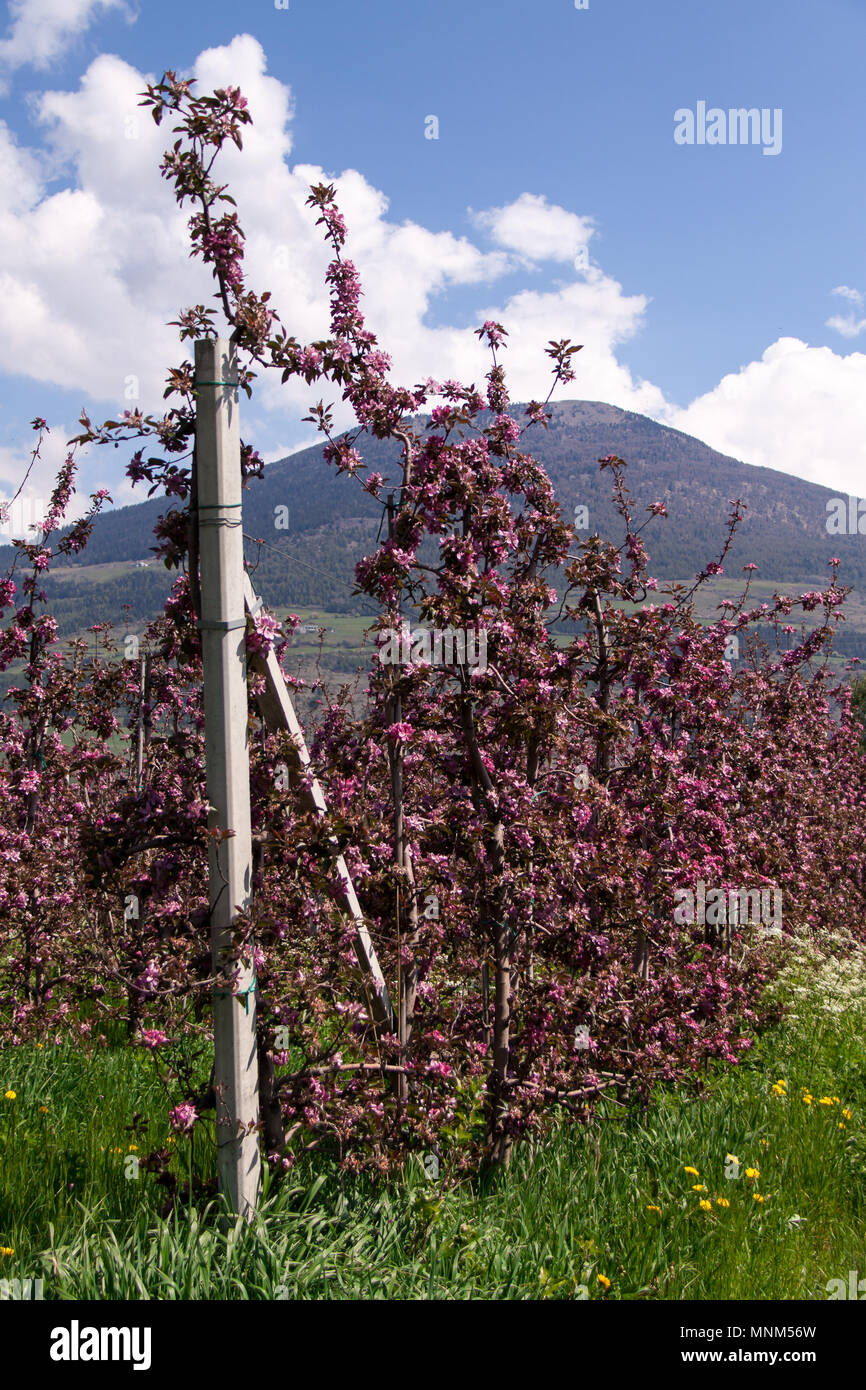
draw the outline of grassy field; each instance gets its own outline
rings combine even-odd
[[[320,1161],[299,1164],[279,1192],[268,1192],[251,1228],[220,1220],[217,1201],[182,1199],[164,1215],[165,1193],[134,1159],[169,1138],[162,1090],[147,1059],[118,1044],[87,1055],[82,1049],[21,1047],[0,1051],[0,1278],[43,1278],[46,1299],[168,1299],[690,1299],[827,1300],[830,1280],[866,1276],[866,1078],[863,1036],[866,973],[857,957],[846,966],[812,955],[790,964],[780,986],[794,1002],[793,1016],[765,1033],[738,1068],[719,1067],[693,1087],[663,1093],[642,1113],[609,1108],[584,1129],[562,1128],[541,1144],[520,1148],[511,1172],[486,1186],[428,1179],[419,1163],[396,1183],[348,1178]],[[191,1169],[203,1180],[214,1175],[213,1137],[202,1129],[194,1140],[177,1138],[173,1163],[182,1187]],[[144,1135],[136,1114],[157,1117]]]

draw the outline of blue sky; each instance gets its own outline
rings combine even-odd
[[[37,413],[51,422],[53,442],[33,489],[40,490],[83,405],[102,418],[135,400],[147,411],[160,408],[163,370],[182,355],[167,320],[211,290],[184,250],[184,225],[156,171],[166,139],[135,106],[143,82],[171,67],[207,86],[233,81],[247,93],[256,124],[244,156],[225,160],[248,239],[252,283],[272,287],[284,323],[302,339],[325,331],[320,232],[302,204],[308,183],[334,177],[350,228],[350,248],[366,284],[368,320],[394,358],[396,381],[452,375],[479,380],[486,366],[470,331],[485,317],[498,316],[511,331],[512,394],[520,400],[547,390],[546,340],[566,336],[585,344],[570,397],[606,400],[695,434],[718,449],[859,495],[866,491],[866,197],[863,170],[866,153],[866,7],[861,0],[827,0],[819,6],[755,0],[697,7],[692,0],[593,0],[579,11],[572,0],[410,3],[402,0],[292,0],[285,10],[266,0],[240,7],[217,0],[131,5],[125,0],[12,0],[0,53],[0,156],[4,258],[0,286],[0,494],[16,486]],[[300,421],[313,392],[267,384],[247,410],[243,434],[272,459],[314,438]],[[754,107],[775,121],[777,154],[758,144],[675,143],[675,112],[697,111],[699,101],[722,112]],[[97,452],[84,463],[83,482],[130,501],[122,451]]]

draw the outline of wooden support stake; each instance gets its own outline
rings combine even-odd
[[[265,687],[257,700],[263,720],[271,730],[289,732],[294,750],[289,754],[290,774],[301,803],[321,820],[326,814],[326,802],[320,783],[311,773],[311,762],[301,727],[275,653],[272,649],[265,658],[258,654],[250,656],[250,669],[256,674],[264,677]],[[396,1021],[387,986],[344,857],[340,855],[334,861],[339,882],[339,906],[353,921],[353,945],[362,978],[370,993],[370,1011],[374,1022],[391,1032],[396,1031]],[[263,606],[253,589],[249,576],[245,574],[245,599],[247,610],[254,619]]]
[[[215,972],[224,970],[237,912],[248,908],[252,891],[252,871],[241,477],[236,349],[226,339],[206,339],[195,342],[197,410],[196,445],[201,593],[201,619],[207,783],[210,828],[232,832],[229,838],[211,841],[209,856],[212,961]],[[214,1078],[220,1187],[235,1212],[250,1220],[257,1204],[261,1182],[261,1161],[256,1127],[259,1121],[255,977],[250,961],[243,961],[237,971],[235,989],[214,991]]]

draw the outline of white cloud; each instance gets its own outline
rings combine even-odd
[[[866,317],[858,320],[853,309],[847,316],[835,315],[826,321],[825,326],[837,331],[843,336],[849,338],[858,336],[866,327]],[[847,286],[836,286],[830,293],[847,299],[861,309],[865,298],[862,293],[855,289]]]
[[[71,40],[84,32],[106,10],[121,10],[130,20],[132,16],[123,0],[10,0],[9,7],[12,23],[8,37],[0,41],[0,63],[9,71],[29,64],[42,70],[61,54]]]
[[[496,319],[507,327],[509,346],[502,356],[513,401],[544,397],[550,385],[552,364],[544,352],[551,339],[570,338],[584,348],[573,360],[578,375],[575,384],[558,390],[558,397],[603,400],[623,408],[650,414],[665,408],[664,394],[650,383],[634,380],[629,370],[616,360],[615,348],[638,332],[648,300],[643,296],[625,296],[619,283],[593,270],[585,282],[567,282],[548,292],[520,291],[504,301],[478,308],[478,320]],[[452,364],[447,374],[480,383],[489,365],[489,357],[474,337],[463,330],[427,330],[417,343],[416,377],[421,375],[421,358]]]
[[[48,499],[52,490],[57,471],[66,455],[64,441],[69,435],[62,435],[62,428],[57,433],[53,432],[44,439],[41,460],[37,460],[30,472],[28,481],[22,489],[22,495],[35,499]],[[21,486],[31,461],[23,451],[0,446],[0,501],[7,502],[16,494]]]
[[[860,306],[863,302],[863,297],[862,293],[855,289],[847,286],[837,286],[832,289],[831,293],[843,297],[847,298]]]
[[[251,288],[273,290],[273,303],[290,332],[303,342],[328,334],[328,299],[324,276],[330,254],[306,202],[311,182],[333,182],[350,230],[347,250],[363,277],[367,323],[394,360],[394,380],[410,385],[426,376],[465,376],[480,383],[490,363],[471,330],[486,317],[500,317],[512,331],[507,361],[513,398],[545,394],[550,372],[543,350],[550,338],[578,334],[585,345],[577,394],[600,396],[640,410],[661,401],[661,392],[633,379],[615,360],[614,347],[638,330],[648,300],[624,294],[621,286],[594,267],[544,293],[523,293],[478,311],[462,326],[433,326],[424,319],[436,296],[455,287],[488,286],[532,257],[566,259],[590,237],[590,222],[529,193],[481,218],[499,248],[483,251],[467,236],[388,219],[388,198],[354,169],[336,176],[315,165],[290,164],[292,97],[289,86],[268,75],[262,46],[247,34],[200,54],[193,70],[201,93],[230,83],[242,88],[255,122],[244,130],[244,150],[225,147],[219,167],[219,180],[230,183],[248,241],[246,262]],[[139,402],[143,410],[161,410],[165,368],[184,355],[169,321],[189,303],[213,302],[213,283],[199,261],[189,259],[187,224],[190,208],[178,211],[158,166],[171,134],[137,104],[147,78],[117,57],[102,54],[88,68],[76,91],[45,91],[36,107],[48,144],[38,157],[17,147],[9,131],[0,125],[0,166],[22,191],[14,208],[0,208],[5,277],[0,295],[0,368],[81,392],[115,411]],[[259,440],[263,450],[302,431],[298,424],[316,390],[300,382],[281,388],[277,378],[259,378],[257,419],[268,424]],[[52,193],[46,177],[59,169],[69,171],[73,187]],[[140,385],[138,402],[125,393],[132,378]],[[351,423],[344,407],[337,423]]]
[[[487,232],[495,243],[532,261],[572,261],[580,250],[587,247],[595,229],[593,219],[573,213],[557,205],[549,203],[545,197],[524,192],[511,204],[470,214],[475,225]]]
[[[781,338],[763,353],[762,358],[723,378],[719,385],[683,409],[672,408],[657,418],[699,438],[720,451],[751,463],[773,468],[855,495],[862,495],[866,476],[866,355],[854,352],[842,357],[827,347],[811,347],[796,338]]]
[[[53,424],[43,436],[39,457],[33,462],[30,451],[0,447],[0,504],[7,504],[0,519],[0,545],[8,544],[12,537],[34,539],[34,533],[27,528],[44,520],[59,470],[69,452],[66,442],[72,432],[64,423]],[[73,496],[67,519],[74,520],[88,509],[90,492],[105,484],[87,481],[94,462],[91,454],[83,452],[79,458],[79,478],[82,492]],[[31,438],[31,449],[36,446],[37,436],[34,431]]]
[[[849,338],[856,337],[866,329],[866,318],[858,319],[852,314],[846,317],[840,316],[832,316],[826,322],[825,326],[837,331],[843,336]]]
[[[510,332],[504,361],[513,400],[545,396],[550,379],[547,341],[567,337],[585,345],[575,360],[577,381],[559,396],[604,400],[691,432],[726,453],[854,492],[862,491],[866,446],[866,358],[785,338],[682,410],[670,403],[654,383],[633,378],[619,350],[643,328],[649,299],[631,293],[596,265],[577,272],[568,262],[594,236],[593,221],[527,192],[503,206],[471,214],[475,227],[490,235],[492,250],[465,236],[389,219],[388,198],[354,169],[337,175],[312,164],[291,164],[292,91],[267,73],[264,51],[253,37],[241,34],[229,44],[202,52],[193,69],[201,91],[238,84],[248,99],[255,124],[245,129],[244,152],[225,148],[218,177],[231,185],[246,236],[250,288],[268,289],[288,331],[304,342],[328,334],[328,302],[324,274],[330,254],[306,202],[311,182],[334,182],[350,230],[347,250],[361,272],[367,323],[394,360],[393,380],[410,386],[430,375],[482,382],[490,360],[471,331],[486,318],[499,319]],[[214,302],[211,275],[188,254],[187,209],[179,212],[158,167],[171,134],[137,104],[147,78],[117,57],[102,55],[89,66],[76,91],[44,93],[38,107],[48,146],[38,153],[21,149],[0,124],[0,175],[16,192],[15,205],[0,205],[0,237],[5,252],[0,287],[0,370],[78,391],[98,418],[138,403],[146,411],[161,411],[165,369],[185,354],[169,321],[188,304]],[[268,459],[277,456],[284,441],[303,441],[302,417],[323,388],[260,376],[253,403],[244,407],[245,434]],[[540,288],[496,295],[495,284],[516,269],[534,270],[559,261],[559,278]],[[455,286],[472,310],[436,323],[429,311]],[[87,489],[102,485],[113,459],[96,450],[87,470]],[[48,178],[67,170],[71,187],[56,193]],[[860,292],[841,285],[834,291],[854,305]],[[106,484],[127,500],[126,482],[114,479]],[[338,426],[351,423],[346,408],[337,406]],[[138,401],[127,394],[131,380],[141,387]]]

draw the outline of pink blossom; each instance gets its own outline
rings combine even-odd
[[[198,1117],[197,1109],[190,1103],[184,1102],[172,1109],[169,1114],[169,1121],[173,1129],[180,1133],[190,1133]]]

